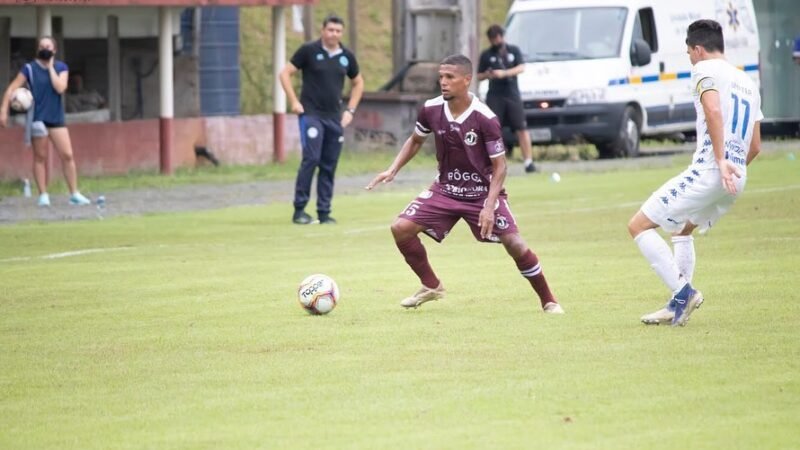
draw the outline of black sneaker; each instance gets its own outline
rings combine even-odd
[[[320,216],[319,221],[320,224],[330,224],[332,225],[337,224],[337,221],[333,218],[329,216]]]
[[[536,168],[533,162],[526,164],[524,169],[526,173],[534,173],[536,170]]]
[[[294,213],[292,221],[296,224],[305,225],[312,223],[313,219],[310,215],[303,211],[299,210]]]

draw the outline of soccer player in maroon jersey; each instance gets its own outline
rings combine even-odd
[[[438,175],[431,187],[413,200],[392,224],[391,229],[397,246],[408,264],[420,279],[422,286],[416,293],[400,302],[403,307],[415,308],[426,302],[442,298],[446,291],[430,266],[425,249],[418,236],[421,231],[438,242],[442,241],[459,219],[464,219],[470,227],[475,238],[482,242],[500,242],[514,260],[523,277],[527,278],[539,297],[544,312],[560,314],[564,311],[550,290],[537,258],[519,234],[503,185],[507,172],[505,153],[500,124],[493,112],[469,91],[473,71],[471,61],[463,55],[453,55],[443,59],[439,67],[439,79],[442,96],[426,101],[419,113],[414,132],[406,141],[391,166],[385,171],[378,174],[366,187],[369,191],[379,184],[391,182],[401,168],[417,154],[428,135],[434,135],[438,165]]]

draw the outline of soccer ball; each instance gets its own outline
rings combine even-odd
[[[31,106],[33,102],[33,97],[31,92],[27,88],[21,87],[14,90],[11,97],[10,104],[11,108],[16,111],[20,112],[24,112],[28,110]]]
[[[300,304],[308,313],[316,315],[323,315],[328,313],[334,309],[340,298],[339,288],[333,279],[323,274],[315,274],[307,277],[301,282],[298,291],[298,300]]]

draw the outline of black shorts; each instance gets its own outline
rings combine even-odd
[[[486,102],[487,105],[496,115],[502,127],[508,127],[514,132],[525,129],[525,118],[522,101],[518,98],[512,97],[489,95]]]
[[[60,128],[65,127],[65,123],[63,120],[58,122],[53,122],[43,121],[44,124],[46,128]]]

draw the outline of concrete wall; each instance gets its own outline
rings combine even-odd
[[[136,170],[157,171],[159,163],[159,132],[157,118],[122,122],[69,124],[69,129],[79,173],[85,175],[122,174]],[[250,116],[174,119],[174,149],[172,160],[175,167],[192,167],[197,163],[194,152],[195,145],[206,146],[224,165],[255,164],[271,163],[273,154],[272,133],[272,117],[266,115]],[[9,128],[0,128],[0,179],[11,180],[31,178],[32,152],[22,144],[24,129],[20,125]],[[300,147],[296,116],[290,115],[286,121],[286,148],[290,155],[299,153]],[[53,177],[60,177],[60,162],[53,151]]]

